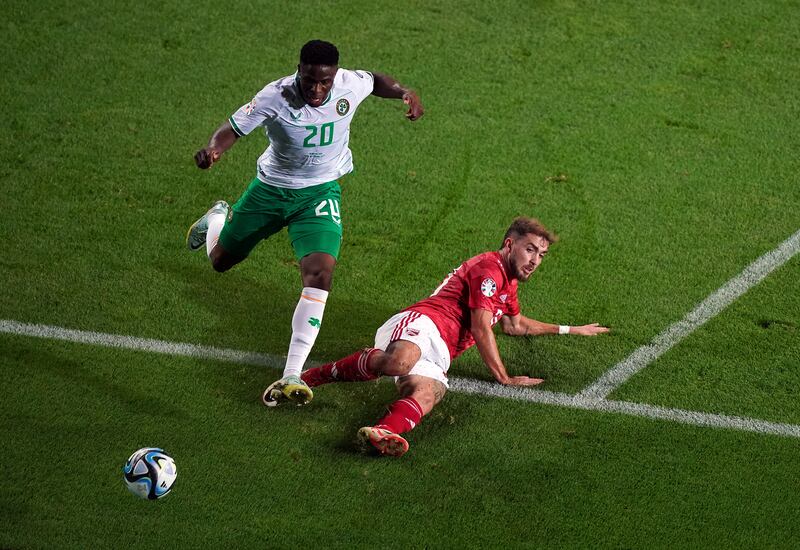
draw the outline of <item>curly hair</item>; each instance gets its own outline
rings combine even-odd
[[[331,43],[320,40],[311,40],[302,47],[300,53],[300,64],[333,66],[338,65],[339,57],[338,49]]]

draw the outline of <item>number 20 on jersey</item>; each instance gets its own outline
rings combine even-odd
[[[326,146],[331,144],[333,140],[334,128],[334,122],[329,122],[318,127],[316,126],[304,126],[309,132],[303,143],[303,147],[309,147]]]

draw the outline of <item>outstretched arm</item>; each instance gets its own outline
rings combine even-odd
[[[384,98],[402,99],[404,103],[409,106],[409,110],[406,114],[407,118],[412,121],[419,119],[424,113],[424,109],[418,96],[414,91],[405,87],[390,76],[378,73],[373,73],[374,81],[372,95]]]
[[[543,383],[543,379],[521,376],[509,377],[500,357],[491,324],[492,313],[487,310],[479,309],[471,309],[471,326],[470,330],[475,340],[479,352],[484,362],[498,382],[505,385],[523,385],[528,386]]]
[[[561,327],[566,327],[566,334],[570,334],[586,336],[595,336],[602,333],[607,333],[611,329],[599,325],[599,323],[594,323],[578,326],[568,326],[546,323],[528,318],[520,314],[515,316],[505,316],[501,318],[501,323],[504,333],[514,336],[534,336],[550,334],[561,334],[564,329]]]
[[[229,121],[225,121],[214,133],[209,140],[208,145],[197,152],[194,157],[198,167],[202,169],[208,169],[219,159],[222,154],[232,147],[238,138]]]

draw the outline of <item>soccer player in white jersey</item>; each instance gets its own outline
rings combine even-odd
[[[208,169],[241,137],[263,126],[271,143],[258,160],[256,177],[232,208],[222,199],[191,226],[187,235],[189,250],[205,249],[214,269],[222,273],[245,259],[256,244],[287,226],[293,249],[299,262],[303,287],[292,320],[292,335],[282,378],[269,386],[262,395],[263,402],[270,407],[287,400],[300,405],[312,400],[313,392],[299,377],[319,331],[342,238],[342,219],[338,179],[353,170],[352,154],[348,146],[351,120],[361,102],[371,95],[402,100],[409,107],[406,117],[413,121],[423,116],[423,107],[417,94],[389,76],[367,71],[338,68],[339,52],[333,44],[314,39],[302,47],[297,72],[268,84],[215,131],[206,146],[195,154],[198,168]]]
[[[362,427],[357,434],[361,442],[385,455],[400,456],[408,450],[410,444],[400,434],[412,430],[442,399],[448,388],[447,374],[451,361],[476,344],[481,357],[498,383],[506,385],[531,386],[541,384],[544,379],[509,375],[500,356],[492,328],[499,321],[506,334],[516,336],[559,334],[593,336],[608,332],[608,328],[595,323],[577,326],[550,324],[526,317],[521,314],[517,296],[518,283],[527,281],[540,264],[556,237],[534,218],[516,218],[506,232],[500,250],[482,253],[464,262],[447,277],[431,296],[416,303],[390,318],[375,334],[375,348],[367,348],[335,362],[307,370],[301,376],[312,388],[326,383],[373,380],[381,376],[394,376],[401,398],[388,406],[388,412],[375,425]]]

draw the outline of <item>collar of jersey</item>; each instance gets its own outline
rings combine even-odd
[[[296,87],[297,91],[302,98],[302,91],[299,84],[299,74],[297,71],[294,76],[294,83]],[[330,100],[332,96],[332,92],[333,86],[328,94],[326,98],[320,106],[320,107],[326,105]]]

